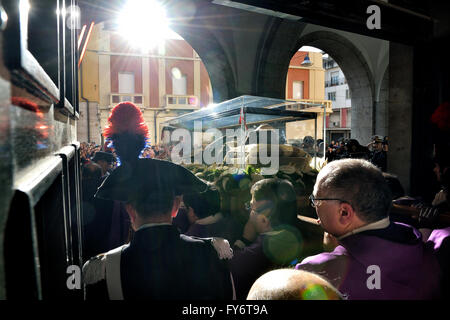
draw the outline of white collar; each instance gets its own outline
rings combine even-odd
[[[223,216],[221,213],[217,213],[217,214],[200,219],[199,219],[195,222],[200,225],[206,225],[213,224],[217,222],[223,218]]]
[[[170,223],[147,223],[149,224],[145,224],[139,227],[136,231],[136,232],[142,229],[156,226],[167,225],[173,225]]]
[[[363,226],[355,229],[339,237],[336,239],[340,240],[351,235],[359,233],[365,231],[370,230],[374,230],[383,229],[388,227],[390,223],[390,221],[389,217],[380,220]]]

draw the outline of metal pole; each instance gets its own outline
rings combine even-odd
[[[317,144],[317,113],[315,118],[315,120],[314,118],[315,123],[314,130],[315,128],[314,137],[314,143]],[[317,169],[317,150],[315,146],[314,149],[314,169]]]
[[[240,157],[238,161],[240,161],[240,169],[245,170],[245,138],[246,134],[245,127],[245,123],[244,104],[244,97],[242,97],[241,108],[241,113],[240,111],[241,119],[241,123],[240,130],[241,128],[239,140],[240,140]]]
[[[326,147],[326,114],[326,106],[324,103],[323,108],[323,141],[323,155],[325,161]]]

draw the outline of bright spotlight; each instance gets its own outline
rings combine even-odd
[[[152,48],[163,42],[170,29],[168,28],[169,23],[164,8],[155,0],[129,0],[119,15],[118,20],[119,32],[130,44],[130,45],[147,51]]]

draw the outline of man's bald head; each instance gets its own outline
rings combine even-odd
[[[327,281],[316,274],[301,270],[289,269],[278,269],[266,273],[257,279],[251,288],[246,300],[339,300],[343,299],[342,295]]]

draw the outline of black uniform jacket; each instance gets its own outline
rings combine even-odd
[[[233,298],[232,280],[226,260],[221,260],[210,240],[191,237],[180,234],[176,227],[169,225],[160,225],[143,228],[137,231],[129,246],[121,252],[121,281],[124,299],[139,300],[221,300]],[[86,286],[86,299],[108,299],[106,281],[103,277],[97,282]],[[97,259],[102,259],[102,254],[85,263],[83,270],[87,270],[86,265]]]

